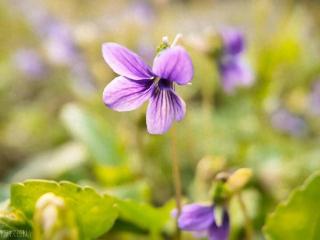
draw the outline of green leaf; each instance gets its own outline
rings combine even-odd
[[[130,168],[127,166],[121,165],[123,166],[112,166],[100,165],[96,165],[93,169],[95,176],[99,181],[100,182],[107,186],[116,186],[124,183],[129,182],[134,180],[134,176]]]
[[[123,157],[119,147],[115,140],[114,135],[111,128],[108,128],[106,124],[99,124],[96,118],[92,117],[92,114],[89,114],[86,110],[75,104],[67,104],[63,109],[61,115],[62,120],[66,127],[75,138],[85,143],[94,158],[97,162],[101,164],[113,166],[119,165],[123,162]]]
[[[320,172],[318,172],[312,176],[300,187],[293,191],[293,192],[287,201],[279,205],[274,212],[269,217],[264,228],[264,233],[267,240],[284,240],[282,239],[299,240],[303,239],[310,240],[316,240],[320,239],[320,216],[319,205],[320,193],[319,189],[320,185]]]
[[[59,183],[53,181],[37,180],[29,180],[22,183],[13,184],[11,188],[11,206],[23,211],[26,216],[31,220],[33,216],[36,202],[43,194],[50,192],[63,198],[70,209],[72,209],[78,222],[81,233],[82,239],[94,239],[106,232],[113,226],[114,222],[118,216],[118,211],[115,207],[115,202],[113,198],[107,195],[100,196],[94,189],[87,187],[81,187],[78,185],[68,182],[63,181]]]
[[[170,219],[170,212],[174,206],[170,203],[161,208],[155,208],[149,205],[144,203],[140,203],[132,200],[117,200],[117,207],[119,208],[120,218],[129,222],[131,222],[144,229],[150,230],[150,232],[159,232],[163,229]]]
[[[115,196],[122,199],[130,199],[135,200],[141,202],[149,202],[151,197],[150,188],[146,181],[142,180],[137,181],[110,188],[108,188],[105,192],[109,194],[110,195]]]
[[[31,239],[31,226],[30,224],[23,214],[23,213],[16,209],[6,209],[4,210],[0,210],[0,236],[2,240],[8,239],[16,239],[18,238],[22,240],[26,239]]]

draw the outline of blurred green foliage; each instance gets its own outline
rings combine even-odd
[[[318,172],[312,176],[300,187],[294,191],[286,202],[279,205],[273,214],[269,217],[264,230],[267,239],[283,239],[285,238],[294,240],[295,239],[319,239],[320,234],[319,229],[319,212],[317,211],[319,199],[319,189],[320,179],[319,172]]]
[[[184,36],[181,43],[190,53],[194,63],[195,73],[192,85],[177,90],[187,104],[187,114],[184,120],[176,125],[178,155],[181,162],[183,193],[186,201],[208,201],[212,181],[217,173],[243,167],[251,168],[255,176],[243,193],[255,231],[255,239],[262,239],[262,227],[268,214],[304,179],[319,168],[320,101],[314,96],[316,83],[320,80],[319,5],[318,1],[276,1],[258,0],[253,4],[249,1],[173,1],[165,0],[143,1],[102,1],[7,0],[0,2],[0,173],[1,180],[0,191],[1,207],[12,214],[27,214],[22,225],[30,230],[34,205],[40,196],[49,191],[63,197],[77,217],[83,236],[104,239],[168,239],[172,237],[173,223],[167,219],[172,208],[173,187],[171,173],[171,133],[161,136],[151,136],[146,132],[145,119],[145,108],[126,113],[114,112],[103,105],[101,97],[104,86],[116,76],[101,58],[101,46],[103,42],[114,41],[124,45],[143,56],[150,64],[162,37],[167,34],[171,40],[180,31]],[[247,55],[255,73],[255,84],[249,88],[239,88],[232,94],[226,94],[222,89],[217,69],[212,58],[204,54],[195,47],[194,36],[205,38],[207,29],[218,29],[222,26],[232,26],[242,30],[245,34],[248,48]],[[244,220],[238,203],[233,199],[230,204],[232,227],[231,239],[245,239]],[[53,44],[55,39],[46,32],[51,24],[67,30],[62,46],[71,46],[64,53],[61,46]],[[291,120],[286,117],[274,124],[275,112],[284,110],[302,121],[303,125],[291,131],[285,130]],[[62,186],[52,182],[30,182],[24,185],[17,183],[32,178],[72,181],[80,185],[91,186],[87,190],[68,183]],[[6,203],[12,183],[11,205],[18,209],[8,210]],[[4,227],[3,220],[7,218],[6,212],[0,212],[0,230]],[[92,218],[86,218],[85,212],[93,207],[96,214],[91,214]],[[37,58],[22,55],[26,49],[36,54]],[[112,203],[120,205],[120,217],[116,220],[118,212]],[[193,239],[192,234],[184,233],[184,239]],[[44,21],[39,21],[38,16],[47,16]],[[81,194],[92,200],[86,203]],[[24,213],[11,213],[19,209]]]

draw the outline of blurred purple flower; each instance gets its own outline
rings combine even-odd
[[[222,82],[224,90],[228,93],[232,92],[236,87],[241,86],[250,86],[252,83],[254,79],[251,67],[250,66],[245,59],[244,59],[240,57],[233,57],[235,58],[230,58],[225,60],[220,63],[219,68],[223,81]]]
[[[274,128],[279,130],[282,132],[296,136],[301,136],[305,134],[306,130],[306,126],[305,121],[301,118],[296,116],[284,109],[280,109],[278,110],[272,114],[271,119],[271,123]]]
[[[243,55],[245,48],[245,42],[244,37],[242,33],[234,29],[227,28],[220,31],[223,43],[223,50],[222,54],[218,60],[218,65],[222,83],[224,90],[228,93],[233,92],[237,87],[242,86],[249,86],[253,83],[254,79],[253,73],[251,67],[247,62],[242,55]]]
[[[33,29],[40,37],[44,39],[44,46],[48,53],[49,58],[56,63],[69,64],[70,61],[73,61],[77,54],[76,51],[76,47],[73,41],[73,37],[69,28],[64,24],[50,14],[45,7],[40,4],[34,4],[30,1],[24,0],[26,1],[13,0],[12,5],[20,10],[21,12],[26,18]]]
[[[208,236],[208,240],[227,240],[229,235],[230,225],[228,212],[224,208],[223,212],[221,224],[217,224],[214,214],[215,209],[214,205],[189,204],[184,206],[180,215],[178,219],[178,224],[180,229],[193,232],[195,236],[200,237]],[[176,215],[176,213],[173,214]]]
[[[312,90],[309,96],[309,106],[310,112],[314,115],[319,116],[320,114],[320,80],[319,80],[315,82],[312,87]]]
[[[42,78],[45,74],[46,72],[46,68],[44,63],[39,55],[35,50],[29,49],[20,49],[14,54],[13,58],[13,62],[17,69],[23,73],[26,77],[34,79],[38,79]]]
[[[45,47],[49,57],[54,63],[67,65],[72,63],[79,58],[76,47],[73,41],[73,39],[69,31],[66,26],[57,22],[53,22],[46,27],[47,34],[45,35],[46,41]]]
[[[155,18],[155,12],[153,7],[150,1],[143,0],[139,0],[137,1],[132,1],[128,8],[130,12],[129,16],[130,16],[136,21],[143,26],[147,27],[151,25]]]
[[[224,28],[220,33],[223,41],[225,54],[232,55],[237,55],[241,53],[245,50],[245,42],[244,38],[243,33],[234,29],[228,28]]]
[[[86,93],[91,91],[95,88],[92,80],[92,76],[87,66],[86,61],[76,43],[72,32],[68,25],[65,24],[54,16],[40,3],[34,4],[33,1],[26,0],[22,1],[18,0],[13,0],[9,3],[15,8],[17,8],[26,19],[36,34],[42,39],[41,43],[47,54],[48,59],[55,64],[67,66],[70,70],[72,77],[71,79],[75,82],[76,90],[81,90],[81,93],[86,92]]]
[[[114,72],[120,75],[105,87],[103,94],[103,100],[106,105],[112,109],[118,111],[130,111],[135,109],[142,105],[145,101],[150,100],[147,111],[146,119],[148,132],[152,134],[162,134],[166,132],[174,121],[179,121],[183,119],[185,114],[186,108],[184,101],[175,93],[174,84],[185,85],[192,81],[193,73],[193,67],[191,59],[186,51],[181,47],[177,46],[166,49],[160,52],[154,60],[152,69],[136,54],[121,45],[114,43],[105,43],[102,48],[103,56],[107,64],[112,68]]]

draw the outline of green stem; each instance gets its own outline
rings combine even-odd
[[[252,240],[253,238],[253,229],[249,214],[248,213],[246,206],[242,197],[241,193],[239,192],[237,195],[240,206],[241,209],[244,217],[245,223],[246,239],[248,240]]]
[[[176,239],[179,240],[181,239],[181,232],[178,226],[178,219],[181,213],[181,198],[182,194],[181,187],[181,182],[180,171],[179,160],[177,154],[177,153],[176,130],[174,125],[172,128],[171,141],[171,153],[173,172],[172,170],[173,175],[173,179],[175,190],[175,194],[177,213],[176,232],[177,234]]]

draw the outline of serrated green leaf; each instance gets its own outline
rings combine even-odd
[[[86,110],[75,104],[69,104],[64,107],[62,111],[61,116],[63,122],[66,127],[75,138],[85,143],[94,158],[98,163],[106,165],[115,166],[120,165],[123,161],[123,157],[112,133],[111,129],[106,129],[106,125],[103,126],[96,121],[96,119],[86,112]]]
[[[34,214],[35,204],[39,198],[44,194],[50,192],[54,193],[54,194],[63,198],[67,204],[69,208],[73,210],[77,219],[81,233],[82,239],[94,239],[106,232],[113,226],[114,222],[118,216],[118,211],[115,207],[115,202],[113,198],[107,195],[100,196],[94,189],[87,187],[81,187],[78,185],[65,181],[58,183],[53,181],[37,180],[29,180],[22,183],[13,184],[11,188],[11,206],[23,211],[30,220]]]
[[[282,239],[299,240],[303,239],[310,240],[316,240],[320,239],[320,212],[319,208],[320,190],[320,171],[312,176],[300,187],[293,191],[293,192],[289,198],[285,203],[281,203],[269,217],[264,228],[264,233],[267,240],[284,240]]]

